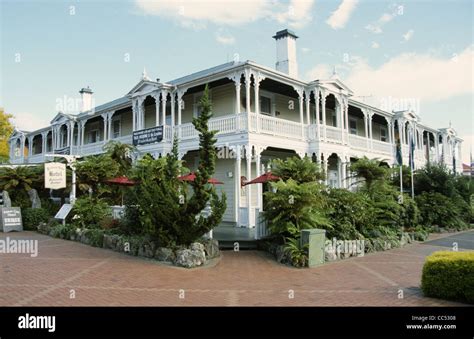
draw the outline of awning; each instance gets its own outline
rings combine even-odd
[[[121,176],[119,177],[118,177],[106,180],[106,183],[119,185],[128,186],[132,186],[136,184],[137,182],[128,178],[125,176]]]

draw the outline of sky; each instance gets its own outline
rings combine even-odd
[[[95,104],[101,104],[123,96],[138,83],[144,68],[150,78],[167,81],[232,60],[250,60],[273,68],[275,64],[275,42],[272,37],[276,31],[288,28],[298,34],[297,49],[299,76],[303,81],[328,78],[335,69],[340,79],[354,91],[355,98],[385,109],[413,108],[423,123],[436,128],[452,126],[463,140],[463,160],[467,163],[474,144],[474,80],[473,5],[471,0],[437,1],[408,1],[346,0],[342,1],[298,0],[210,0],[62,1],[0,0],[0,106],[15,116],[14,122],[20,129],[32,130],[47,126],[59,110],[74,114],[79,108],[79,89],[88,86],[94,91]]]

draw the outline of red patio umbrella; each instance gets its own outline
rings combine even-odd
[[[270,172],[267,172],[250,181],[246,182],[242,182],[242,186],[247,186],[245,185],[253,184],[264,183],[272,181],[277,181],[281,178],[275,175]]]
[[[123,176],[119,176],[121,177],[117,177],[110,179],[106,180],[105,182],[109,184],[117,185],[122,186],[133,186],[138,183],[137,182],[128,178],[129,177]],[[122,207],[123,205],[123,191],[122,193]]]
[[[117,177],[110,179],[106,180],[107,183],[120,185],[125,186],[132,186],[136,184],[136,181],[130,179],[125,176],[119,176],[121,177]]]
[[[196,175],[194,172],[190,172],[192,173],[178,177],[178,180],[183,181],[193,181],[196,179]],[[224,184],[224,183],[214,178],[210,178],[207,182],[214,185],[219,184]]]

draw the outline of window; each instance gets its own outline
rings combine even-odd
[[[121,135],[121,121],[120,119],[116,119],[114,120],[113,121],[113,138],[119,138]]]
[[[260,112],[263,114],[271,115],[272,113],[272,103],[270,97],[260,96]]]
[[[357,135],[357,121],[358,120],[350,118],[352,119],[349,119],[349,129],[351,134],[356,135]]]
[[[384,127],[380,127],[380,139],[381,141],[386,142],[387,140],[387,129]]]
[[[99,130],[93,130],[89,132],[88,143],[95,143],[99,141]]]

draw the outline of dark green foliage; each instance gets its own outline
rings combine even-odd
[[[215,170],[216,153],[215,146],[215,131],[208,131],[208,122],[212,115],[207,86],[200,103],[201,107],[201,113],[199,117],[194,119],[193,123],[199,134],[199,163],[198,168],[195,172],[196,178],[193,182],[181,182],[176,178],[186,170],[178,159],[178,147],[177,138],[175,137],[171,154],[161,159],[154,159],[149,155],[140,160],[133,172],[134,179],[141,181],[131,191],[127,200],[126,223],[128,233],[143,232],[149,234],[153,239],[163,244],[187,245],[198,239],[210,231],[220,223],[226,208],[226,199],[224,194],[221,199],[216,192],[214,187],[208,183]],[[202,213],[206,206],[210,207],[210,212],[207,216]],[[136,222],[140,223],[140,228],[136,226]]]
[[[132,153],[136,150],[134,146],[126,144],[121,143],[116,141],[109,141],[104,147],[104,149],[112,161],[116,163],[118,167],[117,171],[117,175],[124,175],[124,176],[128,175],[132,167]]]
[[[297,267],[306,267],[308,264],[308,244],[301,246],[301,240],[296,238],[286,237],[286,242],[284,246],[284,251],[289,257],[291,261],[292,266]]]
[[[293,179],[271,183],[272,187],[276,192],[271,191],[265,192],[266,200],[266,204],[264,214],[269,223],[269,230],[274,234],[279,234],[283,236],[299,237],[300,231],[303,229],[320,228],[331,229],[331,226],[323,211],[325,207],[325,200],[321,190],[321,185],[316,182],[310,182],[299,184]]]
[[[367,156],[359,159],[354,163],[350,164],[350,171],[354,173],[355,177],[364,182],[367,190],[370,195],[373,193],[375,183],[381,182],[385,181],[388,177],[389,171],[386,167],[381,165],[381,161],[377,159],[368,159]]]
[[[110,209],[107,203],[102,199],[94,197],[88,196],[83,196],[77,199],[71,212],[72,218],[72,224],[79,228],[99,228],[100,222],[106,217],[110,215]]]
[[[462,218],[460,210],[465,202],[460,198],[457,204],[451,199],[442,194],[435,192],[425,192],[415,197],[419,209],[421,213],[421,221],[424,226],[433,226],[444,227],[450,229],[463,229],[469,227]]]
[[[321,171],[319,167],[316,163],[312,162],[310,158],[306,157],[302,159],[297,157],[293,157],[285,160],[277,159],[272,160],[272,173],[278,176],[284,181],[286,181],[291,178],[299,184],[307,182],[312,182],[325,179],[325,174]]]
[[[100,155],[86,157],[83,161],[77,162],[76,167],[77,180],[79,189],[84,192],[91,190],[97,196],[99,196],[110,191],[110,185],[104,184],[104,181],[118,176],[120,172],[120,165],[110,157],[108,153]]]
[[[425,296],[466,302],[474,304],[474,252],[459,252],[441,251],[434,253],[427,258],[423,268],[421,287]]]
[[[363,234],[372,229],[376,223],[374,209],[368,195],[362,192],[353,192],[343,189],[330,189],[327,194],[329,209],[328,216],[334,226],[334,228],[327,231],[326,235],[330,240],[334,237],[341,240],[347,239],[348,240],[363,238]]]
[[[12,206],[27,208],[31,207],[31,202],[28,196],[28,191],[34,188],[38,188],[43,184],[42,167],[40,166],[19,166],[15,167],[0,167],[0,191],[7,190],[12,201]]]
[[[415,172],[414,183],[415,181],[415,194],[420,194],[424,192],[436,192],[449,197],[453,196],[456,192],[455,183],[455,175],[449,172],[449,171],[444,164],[439,165],[435,164],[429,164],[422,169]]]
[[[35,208],[37,209],[30,208],[26,208],[21,211],[22,215],[23,227],[26,230],[36,230],[38,225],[42,222],[46,222],[49,220],[50,216],[47,210],[42,208]]]

